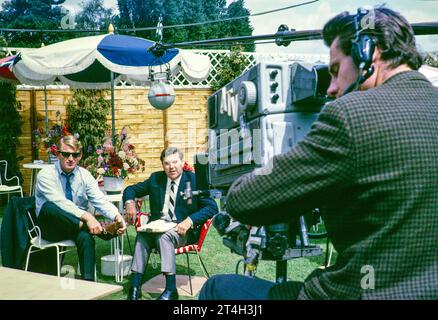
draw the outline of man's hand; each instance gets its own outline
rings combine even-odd
[[[125,205],[125,210],[128,222],[128,224],[135,224],[135,222],[137,211],[136,207],[135,202],[130,202]]]
[[[184,236],[190,228],[191,228],[193,224],[190,218],[187,217],[187,218],[178,224],[177,225],[175,228],[176,232],[180,235]]]
[[[103,230],[102,226],[101,225],[92,214],[87,212],[81,218],[81,220],[85,222],[88,228],[90,234],[100,234]]]
[[[123,218],[119,213],[118,216],[117,214],[114,220],[116,222],[118,222],[122,223],[122,227],[117,230],[117,234],[120,235],[121,235],[126,231],[127,227],[125,222]]]

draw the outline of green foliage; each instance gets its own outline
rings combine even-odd
[[[234,17],[248,15],[249,11],[244,6],[244,0],[233,1],[227,8],[225,0],[119,0],[117,1],[120,14],[116,22],[118,29],[127,28],[156,27],[159,17],[162,16],[164,26],[193,23],[217,20]],[[253,30],[248,19],[240,19],[225,22],[168,29],[164,29],[163,34],[163,42],[168,43],[173,43],[218,38],[251,35]],[[154,40],[157,40],[155,30],[149,31],[137,31],[134,35]],[[245,50],[254,51],[254,44],[252,42],[245,46]],[[228,48],[228,45],[218,46],[220,48]]]
[[[427,58],[426,56],[425,64],[434,67],[438,67],[438,52],[434,52],[436,53],[428,53]]]
[[[103,6],[103,0],[88,0],[81,3],[82,9],[77,15],[75,21],[77,23],[76,28],[79,29],[88,29],[101,30],[106,31],[109,25],[112,21],[113,15],[112,9],[108,9]]]
[[[253,29],[250,23],[249,18],[233,20],[227,23],[224,23],[224,28],[225,36],[230,37],[239,36],[252,35]],[[225,18],[229,18],[247,16],[250,14],[249,10],[244,7],[244,0],[238,0],[231,3],[227,9],[226,16]],[[243,45],[243,50],[249,52],[255,51],[255,45],[253,41],[251,41]]]
[[[46,0],[6,0],[3,4],[0,13],[0,25],[4,28],[27,29],[51,29],[55,30],[60,28],[61,19],[65,15],[61,10],[59,6],[51,6],[52,1]],[[5,32],[4,36],[11,47],[39,47],[43,43],[48,44],[67,39],[67,37],[73,37],[75,36],[67,33],[26,32]]]
[[[228,83],[233,80],[237,77],[244,71],[247,66],[247,62],[246,62],[244,57],[241,53],[241,47],[233,47],[230,52],[230,54],[223,57],[218,65],[219,65],[218,70],[217,80],[211,85],[212,90],[215,91],[226,85]]]
[[[233,1],[227,6],[227,0],[118,0],[119,16],[114,16],[112,10],[104,7],[104,0],[84,0],[80,3],[81,9],[75,16],[76,29],[93,29],[105,32],[111,21],[117,29],[148,27],[156,27],[159,17],[163,16],[163,26],[218,20],[249,15],[249,11],[244,6],[244,0]],[[2,5],[0,12],[0,24],[3,28],[26,29],[38,29],[57,30],[61,29],[61,22],[66,19],[70,12],[61,10],[66,7],[58,6],[65,1],[41,0],[5,0]],[[163,30],[163,42],[173,43],[218,38],[252,35],[253,29],[248,18],[217,23],[168,29]],[[97,33],[69,32],[37,32],[4,32],[4,36],[10,47],[40,47],[42,43],[46,45],[69,39],[90,35],[94,35]],[[131,35],[157,40],[155,29],[148,31],[140,31],[132,32]],[[254,43],[250,42],[244,45],[245,51],[254,51]],[[215,45],[215,48],[229,49],[229,45]]]
[[[79,139],[83,146],[83,155],[82,159],[86,159],[95,150],[97,146],[101,144],[109,127],[107,123],[107,116],[110,110],[110,102],[104,98],[104,90],[73,90],[73,95],[66,104],[68,129],[72,134],[79,133]]]
[[[18,103],[16,100],[16,85],[0,81],[0,119],[4,119],[0,123],[0,160],[8,160],[8,176],[19,176],[21,182],[23,181],[18,162],[22,160],[23,156],[17,157],[17,147],[19,144],[19,138],[22,132],[21,127],[21,117],[17,109]]]

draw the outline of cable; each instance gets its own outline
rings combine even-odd
[[[222,19],[200,22],[193,23],[163,26],[163,29],[177,28],[194,26],[211,24],[215,23],[219,23],[236,20],[243,19],[251,17],[258,16],[286,10],[293,8],[310,4],[320,0],[314,0],[298,4],[257,13],[244,16],[234,17]],[[102,30],[92,30],[70,29],[59,29],[55,30],[43,29],[27,29],[5,28],[0,28],[0,31],[15,32],[81,32],[85,32],[102,33],[107,32]],[[156,26],[152,27],[134,28],[129,28],[117,29],[117,31],[126,32],[144,31],[151,30],[156,30]]]
[[[86,32],[101,33],[107,32],[106,31],[98,30],[91,30],[84,29],[86,30],[76,29],[25,29],[7,28],[0,28],[0,31],[9,32],[56,32],[78,32],[82,33]]]

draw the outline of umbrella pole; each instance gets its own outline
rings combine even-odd
[[[112,118],[112,135],[113,145],[115,145],[115,114],[114,89],[114,74],[111,70],[111,100]]]
[[[46,86],[44,86],[44,90],[45,104],[45,122],[46,136],[48,136],[49,132],[48,115],[48,105],[47,90]]]

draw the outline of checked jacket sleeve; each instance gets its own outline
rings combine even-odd
[[[252,172],[241,177],[232,184],[228,194],[226,206],[227,212],[234,218],[243,223],[254,225],[281,223],[303,214],[303,210],[312,209],[325,202],[325,198],[342,195],[342,190],[346,189],[353,181],[355,160],[353,153],[354,144],[352,140],[347,116],[343,110],[341,105],[335,102],[326,105],[308,135],[292,149],[288,152],[280,155],[274,156],[271,164],[257,169]]]

